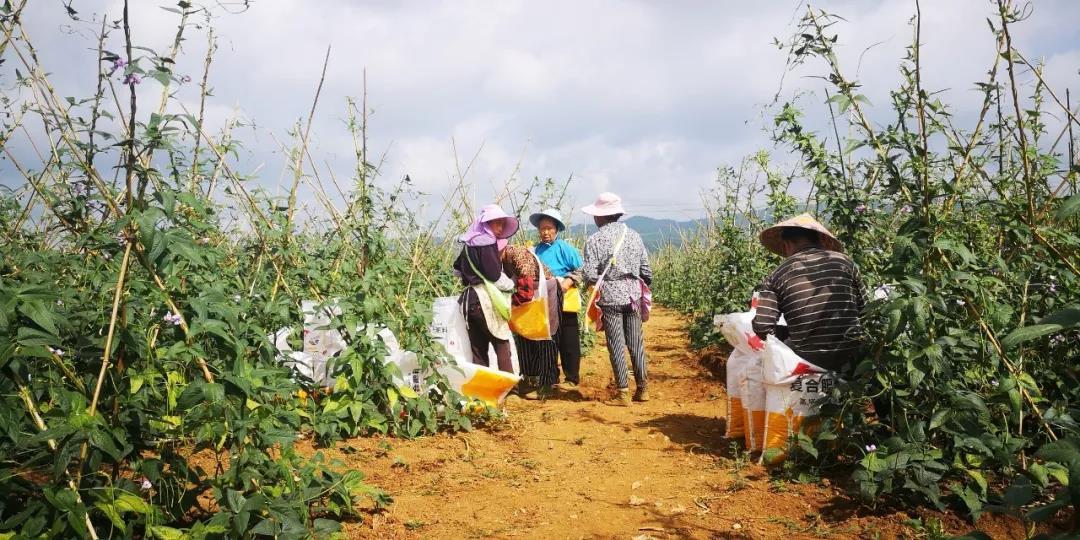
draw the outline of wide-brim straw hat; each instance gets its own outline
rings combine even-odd
[[[536,213],[531,214],[529,218],[530,223],[535,227],[539,228],[539,223],[542,218],[548,218],[554,221],[558,232],[562,232],[567,228],[560,212],[556,209],[548,208]]]
[[[843,252],[843,245],[827,228],[815,219],[808,212],[778,223],[760,232],[759,238],[764,247],[772,252],[783,256],[781,232],[785,228],[801,228],[819,233],[819,241],[822,248],[832,251]]]
[[[621,203],[621,198],[616,194],[609,192],[604,192],[599,195],[595,202],[591,205],[586,206],[581,210],[586,214],[596,216],[608,216],[622,214],[626,213]]]

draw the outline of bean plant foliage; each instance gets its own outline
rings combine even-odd
[[[174,43],[163,53],[131,43],[127,9],[95,23],[99,38],[97,87],[89,97],[59,96],[21,23],[25,1],[4,2],[0,14],[4,117],[0,139],[7,173],[22,176],[24,186],[5,186],[0,194],[0,463],[0,538],[73,537],[151,538],[324,537],[337,533],[341,520],[358,520],[392,502],[386,493],[364,482],[364,475],[296,443],[301,438],[314,439],[316,448],[346,437],[379,434],[413,437],[442,430],[469,429],[476,418],[461,413],[461,399],[438,374],[428,377],[429,392],[398,390],[396,366],[382,362],[388,348],[374,333],[385,325],[427,366],[438,361],[441,351],[427,336],[431,298],[448,293],[452,278],[431,234],[403,235],[421,228],[399,203],[412,193],[408,180],[385,190],[374,183],[379,169],[367,159],[367,106],[347,101],[347,127],[355,140],[356,169],[332,181],[345,208],[331,203],[326,186],[331,181],[310,165],[307,128],[299,121],[288,153],[291,188],[287,197],[272,197],[234,169],[240,146],[229,122],[220,133],[207,133],[202,110],[189,110],[175,98],[176,89],[195,84],[205,101],[214,45],[208,10],[186,2],[166,7],[179,21]],[[330,323],[344,334],[349,346],[331,364],[336,383],[331,393],[282,366],[270,337],[281,327],[301,328],[301,300],[336,302],[342,313]],[[193,76],[173,71],[183,43],[197,34],[209,39],[204,74]],[[325,221],[299,222],[300,194],[321,204]],[[8,144],[22,135],[35,145],[37,162]],[[67,8],[78,25],[76,6]],[[297,331],[292,348],[301,349]]]
[[[870,301],[862,321],[869,335],[864,358],[822,404],[820,432],[799,434],[785,470],[799,474],[847,471],[854,491],[869,505],[918,503],[966,510],[973,518],[988,510],[1077,531],[1058,512],[1080,502],[1080,408],[1080,387],[1075,364],[1080,355],[1080,199],[1072,130],[1079,125],[1062,89],[1047,87],[1040,67],[1012,46],[1010,31],[1030,14],[1030,8],[1003,0],[987,2],[988,46],[997,48],[984,80],[975,83],[979,112],[964,128],[938,93],[923,86],[920,63],[920,13],[911,18],[913,40],[899,66],[902,82],[885,104],[871,104],[834,54],[840,17],[808,7],[793,38],[778,44],[788,52],[790,66],[821,65],[827,90],[822,108],[832,119],[824,137],[809,128],[797,102],[777,102],[773,128],[775,141],[799,159],[797,173],[812,186],[807,208],[827,222],[861,269]],[[776,194],[788,186],[764,184],[769,203],[760,213],[748,209],[750,191],[725,190],[711,227],[681,253],[669,252],[658,262],[658,299],[697,316],[740,310],[766,271],[777,263],[752,244],[762,226],[797,209],[776,207]],[[721,174],[727,185],[732,177],[754,186],[766,173],[759,156],[749,174]]]

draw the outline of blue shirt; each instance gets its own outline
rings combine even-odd
[[[549,244],[543,243],[538,243],[535,247],[535,252],[539,258],[552,272],[557,277],[563,277],[572,272],[582,267],[582,259],[577,249],[565,241],[557,238],[553,243]]]

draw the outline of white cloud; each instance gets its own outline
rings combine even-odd
[[[217,130],[231,114],[254,120],[259,129],[245,131],[245,172],[262,164],[261,183],[274,185],[285,163],[267,129],[285,142],[292,124],[308,115],[327,45],[332,46],[331,57],[313,128],[312,147],[321,168],[328,161],[339,178],[350,176],[354,163],[351,140],[343,125],[346,96],[361,96],[366,69],[372,156],[389,149],[383,175],[389,185],[408,173],[422,191],[433,193],[436,206],[457,173],[451,141],[456,141],[461,167],[483,146],[468,178],[485,198],[520,165],[517,178],[575,176],[571,197],[585,203],[603,188],[621,192],[637,214],[681,218],[700,206],[699,193],[711,185],[717,167],[770,144],[763,130],[770,124],[767,110],[783,74],[785,55],[772,44],[773,37],[786,38],[802,13],[802,1],[739,3],[706,2],[658,3],[633,0],[570,1],[354,2],[343,0],[261,0],[240,16],[216,12],[212,21],[221,45],[210,70],[214,94],[207,106],[208,124]],[[981,104],[973,87],[994,61],[994,43],[984,18],[994,16],[994,6],[985,0],[922,2],[923,84],[953,104],[960,123]],[[840,36],[837,52],[848,76],[858,78],[873,103],[872,117],[888,122],[888,92],[900,82],[897,67],[912,36],[913,2],[834,0],[813,3],[847,19],[833,28]],[[1073,21],[1080,19],[1080,5],[1073,0],[1043,0],[1030,20],[1014,27],[1014,43],[1032,58],[1046,57],[1046,78],[1056,86],[1076,85],[1080,51]],[[58,4],[32,1],[24,18],[62,95],[86,95],[93,77],[93,38],[84,30],[79,36],[60,32],[69,22]],[[176,16],[149,1],[132,3],[135,41],[166,50],[175,34]],[[177,71],[199,79],[206,45],[204,31],[191,27]],[[820,61],[786,76],[783,96],[822,89]],[[76,0],[83,18],[105,11],[111,21],[120,17],[120,0]],[[805,103],[818,111],[806,120],[826,133],[819,97]],[[178,91],[185,103],[194,103],[196,91],[193,83]],[[108,48],[119,50],[121,31],[112,29]]]

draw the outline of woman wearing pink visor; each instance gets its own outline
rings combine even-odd
[[[496,354],[499,371],[513,372],[510,343],[511,331],[508,324],[510,304],[509,293],[515,289],[514,281],[504,274],[501,259],[501,252],[518,229],[518,220],[504,211],[496,204],[483,206],[478,216],[459,239],[464,246],[453,266],[456,274],[460,276],[464,290],[458,298],[465,317],[470,341],[473,363],[489,367],[488,348],[492,347]]]

